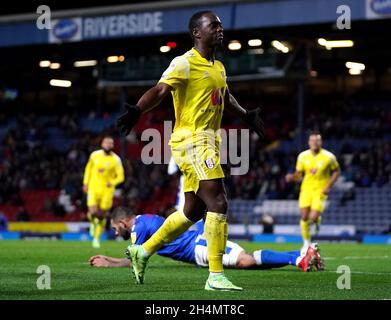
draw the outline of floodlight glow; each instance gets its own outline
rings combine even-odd
[[[107,62],[111,63],[115,63],[119,61],[119,57],[117,56],[111,56],[107,57]]]
[[[354,46],[354,42],[351,40],[334,40],[330,41],[323,38],[319,38],[317,42],[318,42],[319,45],[326,47],[326,49],[339,48],[353,47]]]
[[[51,63],[50,65],[50,69],[59,69],[61,67],[60,63]]]
[[[171,49],[169,46],[165,45],[160,47],[160,52],[165,53],[169,52]]]
[[[273,40],[275,41],[272,41],[272,46],[276,48],[278,50],[284,53],[288,53],[289,52],[289,48],[284,44],[281,42],[277,40]]]
[[[349,74],[354,75],[359,75],[363,72],[359,69],[356,69],[353,68],[349,69]]]
[[[237,40],[232,40],[228,45],[228,49],[233,51],[237,50],[240,50],[242,46],[240,42]]]
[[[51,64],[52,63],[48,60],[43,60],[39,62],[39,66],[43,68],[45,67],[49,67]]]
[[[70,87],[72,84],[72,82],[68,80],[55,79],[51,79],[50,81],[50,85],[52,86],[63,87]]]
[[[365,65],[363,63],[351,62],[349,62],[349,61],[345,63],[345,66],[349,69],[357,69],[362,71],[365,70]]]
[[[82,60],[80,61],[75,61],[74,63],[74,67],[89,67],[97,65],[97,60]]]
[[[251,39],[248,41],[248,45],[251,47],[261,46],[262,44],[262,40],[260,39]]]

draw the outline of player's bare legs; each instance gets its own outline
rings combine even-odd
[[[243,251],[239,255],[236,264],[236,268],[241,269],[257,268],[257,263],[254,257],[251,255]]]
[[[319,230],[319,226],[321,217],[321,212],[312,209],[308,207],[304,208],[300,208],[301,215],[301,219],[300,223],[303,240],[304,244],[304,248],[311,246],[314,251],[315,249],[316,261],[316,266],[318,270],[323,270],[323,262],[319,254],[319,248],[317,244],[311,244],[311,240],[310,227],[312,223],[316,224],[317,231]]]
[[[304,208],[300,208],[301,219],[300,222],[301,231],[303,240],[304,246],[308,246],[310,244],[311,240],[310,229],[310,225],[311,223],[309,219],[310,219],[310,211],[311,213],[310,207],[306,207]]]
[[[197,221],[203,218],[205,214],[206,206],[202,199],[193,192],[185,192],[184,194],[185,198],[185,202],[183,210],[184,213],[187,218],[192,221]]]
[[[93,240],[92,244],[94,248],[100,248],[100,238],[103,232],[106,225],[106,216],[107,212],[98,208],[99,207],[95,205],[88,207],[88,211],[87,215],[90,222],[90,234],[92,238],[93,236]]]
[[[98,207],[95,205],[88,207],[87,217],[90,222],[90,229],[89,231],[92,238],[94,235],[95,226],[94,221],[95,215],[96,215],[98,211]]]
[[[319,231],[321,220],[321,212],[315,210],[311,210],[310,215],[310,219],[311,223],[314,223],[316,228],[316,235]]]

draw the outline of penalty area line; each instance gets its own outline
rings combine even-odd
[[[321,257],[325,260],[335,260],[339,259],[344,260],[378,260],[387,259],[391,259],[391,256],[347,256],[343,257]]]
[[[358,271],[352,271],[349,273],[353,274],[357,274],[370,275],[386,275],[391,276],[391,272],[374,272]],[[337,273],[337,270],[325,270],[321,272],[325,272],[332,273]]]

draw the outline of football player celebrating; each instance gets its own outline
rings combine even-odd
[[[299,200],[299,206],[301,215],[301,219],[300,223],[304,246],[309,245],[311,241],[310,224],[315,223],[318,232],[321,220],[321,215],[324,210],[327,198],[332,187],[340,175],[340,168],[335,156],[330,152],[322,148],[322,138],[320,132],[314,131],[309,136],[309,149],[300,153],[297,159],[295,172],[286,175],[286,182],[299,181],[304,176],[301,186]]]
[[[216,50],[223,42],[223,27],[220,19],[211,10],[194,13],[189,22],[189,30],[195,46],[182,55],[175,58],[162,76],[157,85],[147,91],[134,106],[127,106],[127,111],[117,119],[117,126],[120,132],[127,135],[142,115],[160,104],[164,97],[172,93],[175,112],[175,125],[170,141],[172,154],[184,177],[185,204],[183,210],[179,209],[167,218],[154,235],[141,245],[134,245],[129,249],[132,262],[133,274],[138,284],[143,283],[148,259],[164,245],[176,239],[192,225],[204,217],[206,210],[205,235],[208,250],[209,276],[205,284],[205,290],[241,291],[242,289],[227,279],[223,271],[223,256],[226,250],[228,224],[227,219],[227,198],[223,180],[224,174],[220,164],[220,154],[219,149],[221,120],[225,109],[241,119],[260,136],[263,137],[263,126],[260,116],[260,108],[249,111],[241,107],[228,90],[225,68],[221,62],[215,59]]]

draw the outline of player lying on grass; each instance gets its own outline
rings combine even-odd
[[[231,241],[227,241],[226,252],[223,256],[223,263],[225,267],[245,269],[253,268],[266,269],[282,267],[289,265],[296,266],[305,272],[323,269],[323,262],[319,254],[317,244],[312,244],[300,250],[285,252],[279,252],[268,250],[259,250],[255,251],[251,254],[246,253],[239,245]],[[204,267],[208,267],[208,257],[206,241],[203,236],[204,228],[204,221],[202,220],[195,224],[195,229],[187,231],[170,243],[166,244],[159,249],[157,253],[161,256],[168,257],[175,260],[191,263]],[[122,208],[116,208],[112,214],[111,225],[115,232],[126,240],[131,238],[132,242],[137,244],[143,243],[153,235],[160,227],[164,223],[164,218],[153,214],[135,215],[128,211]],[[114,258],[101,255],[97,255],[90,258],[90,264],[95,267],[128,267],[132,265],[129,259]]]

